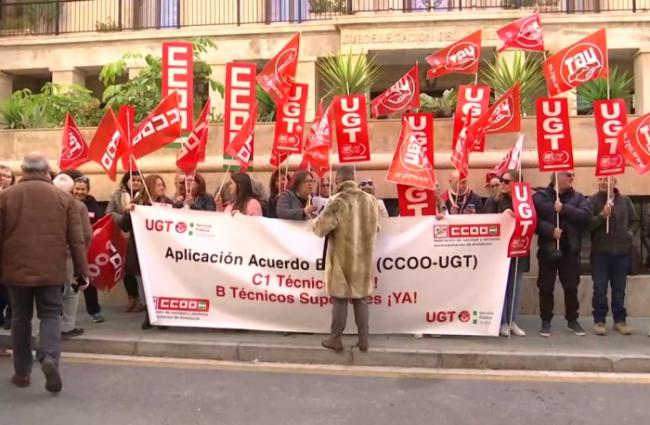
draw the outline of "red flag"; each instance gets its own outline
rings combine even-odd
[[[284,104],[289,96],[291,88],[294,83],[296,74],[299,54],[300,38],[300,33],[297,33],[283,48],[274,58],[269,61],[257,77],[257,81],[260,85],[269,95],[278,106]]]
[[[371,101],[371,111],[374,118],[403,112],[410,109],[418,109],[420,106],[420,94],[419,71],[418,63],[393,85],[381,94]]]
[[[303,151],[303,159],[301,163],[301,167],[311,166],[320,177],[324,176],[329,171],[329,155],[332,143],[331,138],[331,104],[323,113],[323,106],[321,101],[315,120],[310,129]]]
[[[497,34],[504,44],[498,51],[498,53],[508,48],[531,51],[544,51],[544,44],[542,28],[539,13],[535,12],[533,14],[516,20],[497,30]]]
[[[627,116],[626,103],[624,99],[613,99],[609,100],[600,100],[593,103],[597,137],[598,141],[598,149],[596,165],[596,176],[609,176],[625,173],[625,160],[618,146],[618,141],[617,137],[621,130],[627,123]]]
[[[112,215],[108,214],[97,221],[93,226],[93,235],[91,245],[88,251],[87,256],[90,274],[90,279],[93,286],[100,290],[109,290],[115,286],[115,284],[123,278],[125,268],[126,240],[121,232],[114,224]]]
[[[125,171],[129,171],[129,169],[135,169],[135,163],[129,161],[131,153],[131,140],[135,130],[134,125],[135,121],[136,107],[133,105],[120,105],[117,117],[119,124],[120,124],[125,135],[125,153],[121,156],[122,168]]]
[[[402,121],[402,125],[399,142],[396,147],[393,159],[388,170],[386,181],[394,183],[434,190],[436,181],[433,163],[428,157],[427,153],[433,151],[433,144],[427,146],[427,137],[424,131],[420,130],[416,132],[411,126],[411,120],[405,118]]]
[[[580,86],[584,82],[600,78],[608,78],[608,55],[605,29],[602,29],[568,47],[561,50],[546,60],[543,66],[549,92],[551,97]]]
[[[256,85],[255,81],[256,69],[256,65],[249,63],[226,63],[226,70],[225,94],[224,99],[224,140],[223,144],[224,160],[224,164],[231,159],[226,155],[226,149],[239,133],[242,128],[251,115],[256,103]],[[254,137],[251,143],[254,152]],[[226,167],[233,167],[229,163]]]
[[[481,29],[457,42],[427,57],[426,60],[432,68],[427,71],[427,79],[434,79],[450,73],[468,74],[472,75],[478,73],[480,59],[481,47]]]
[[[365,94],[360,94],[336,96],[332,101],[333,115],[333,120],[335,124],[339,162],[344,163],[361,162],[370,160],[370,153]]]
[[[226,153],[236,159],[239,163],[243,172],[250,166],[253,154],[253,141],[257,110],[257,105],[256,105],[245,123],[242,127],[239,132],[226,149]]]
[[[572,142],[568,106],[568,99],[564,98],[539,98],[536,100],[537,110],[537,139],[539,171],[565,171],[574,169]]]
[[[117,168],[117,161],[123,154],[125,150],[125,137],[119,124],[111,108],[109,108],[102,119],[91,142],[89,150],[89,159],[98,163],[104,170],[112,181],[115,181]]]
[[[131,145],[131,151],[133,156],[137,159],[145,156],[167,145],[177,139],[181,136],[181,128],[179,106],[179,99],[177,94],[174,92],[163,100],[149,115],[146,119],[141,122],[134,134]]]
[[[485,133],[505,133],[520,132],[521,128],[520,86],[517,81],[514,86],[510,89],[500,98],[467,129],[468,137],[473,151],[482,153],[485,149]]]
[[[459,171],[461,177],[467,177],[469,170],[469,160],[470,148],[468,145],[468,139],[466,134],[461,134],[455,144],[452,151],[451,162],[455,169]],[[469,112],[467,116],[467,120],[470,120],[469,114],[472,112]]]
[[[181,124],[181,130],[186,131],[192,129],[194,109],[193,105],[194,101],[194,63],[193,44],[190,42],[163,42],[162,48],[163,52],[162,63],[162,98],[166,97],[173,92],[176,91],[179,97],[179,109]]]
[[[522,158],[524,135],[520,134],[515,144],[495,167],[491,171],[486,174],[486,183],[489,183],[492,178],[502,176],[507,171],[513,169],[520,169],[520,166]]]
[[[521,182],[513,182],[511,194],[516,221],[515,228],[509,242],[508,251],[508,257],[525,257],[530,255],[530,250],[533,237],[537,224],[537,216],[532,197],[532,190],[530,184]]]
[[[455,146],[457,141],[461,136],[466,138],[468,127],[474,122],[488,109],[490,98],[490,87],[479,85],[460,85],[458,91],[458,99],[454,116],[454,123],[452,141],[452,150]],[[484,135],[480,137],[484,139]]]
[[[650,171],[650,113],[636,119],[628,124],[619,132],[618,139],[618,148],[625,158],[635,169],[638,173],[642,175]]]
[[[209,98],[203,109],[199,118],[196,122],[191,134],[183,143],[178,153],[176,164],[178,168],[182,170],[185,175],[191,175],[197,170],[198,163],[204,160],[208,137],[210,102]]]
[[[290,153],[300,153],[302,149],[303,135],[304,131],[305,117],[307,107],[308,85],[296,83],[292,86],[290,94],[285,103],[277,108],[277,112],[274,142],[274,149]]]
[[[437,214],[436,197],[434,191],[411,186],[397,185],[398,197],[400,212],[400,216],[431,216]]]
[[[66,114],[62,138],[61,149],[58,167],[62,171],[76,168],[89,161],[89,150],[86,142],[79,130],[72,116],[71,116],[69,112]]]

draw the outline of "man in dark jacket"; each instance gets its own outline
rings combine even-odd
[[[447,211],[451,214],[472,214],[483,211],[483,202],[481,197],[470,189],[468,183],[467,178],[462,176],[459,171],[455,170],[450,174],[448,190],[442,196]]]
[[[15,374],[12,378],[12,383],[19,387],[29,386],[32,363],[32,336],[31,321],[35,301],[40,322],[39,344],[37,355],[46,379],[46,390],[55,393],[62,391],[62,382],[58,367],[60,355],[61,338],[62,290],[66,277],[66,255],[69,247],[78,281],[87,287],[88,266],[80,218],[72,196],[54,187],[48,174],[50,164],[42,153],[31,153],[26,156],[22,165],[24,176],[18,184],[0,193],[0,281],[9,287],[13,310],[12,337]]]
[[[554,286],[558,275],[564,291],[565,306],[568,329],[576,335],[584,336],[585,332],[577,321],[579,306],[577,295],[577,290],[580,279],[580,269],[579,264],[582,233],[588,226],[592,215],[592,208],[588,198],[573,189],[574,172],[557,172],[558,193],[555,189],[555,173],[549,187],[538,189],[533,198],[538,217],[538,222],[536,232],[539,236],[538,245],[539,273],[537,283],[539,289],[541,321],[540,336],[549,337],[554,306]]]
[[[612,197],[609,196],[608,183],[608,178],[602,176],[599,180],[599,191],[590,198],[593,208],[593,216],[590,223],[591,237],[591,259],[593,286],[593,297],[592,301],[594,322],[594,332],[598,335],[606,335],[606,316],[608,312],[607,294],[608,284],[611,284],[612,299],[611,308],[615,324],[614,329],[624,335],[630,335],[632,331],[626,323],[626,310],[624,305],[626,284],[630,261],[630,252],[634,233],[639,225],[639,218],[629,197],[622,195],[616,187],[617,180],[611,176]]]

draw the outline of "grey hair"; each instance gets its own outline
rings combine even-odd
[[[355,172],[353,167],[351,166],[341,166],[337,171],[337,175],[340,179],[341,182],[348,181],[354,181],[355,179]]]
[[[42,154],[38,152],[33,152],[25,156],[21,165],[21,168],[24,174],[47,174],[50,168],[49,163],[46,157]]]
[[[68,193],[72,193],[74,185],[74,181],[68,174],[61,173],[54,178],[53,183],[56,187],[64,192]]]
[[[262,182],[255,178],[251,177],[251,181],[253,193],[260,201],[268,201],[269,197],[268,193],[265,186]]]

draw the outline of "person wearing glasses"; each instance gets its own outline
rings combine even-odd
[[[317,208],[311,201],[311,195],[313,191],[314,179],[312,173],[302,170],[295,173],[291,182],[288,190],[281,193],[277,203],[277,214],[278,218],[286,220],[307,220],[315,217]]]
[[[174,208],[187,208],[195,210],[211,211],[215,211],[216,209],[213,197],[206,192],[206,182],[202,175],[197,172],[195,175],[191,176],[180,175],[180,177],[177,176],[177,188],[181,189],[176,195],[175,201],[173,205]]]
[[[578,320],[579,305],[577,291],[580,280],[580,254],[583,232],[588,229],[592,215],[592,208],[590,200],[573,188],[575,172],[559,172],[551,175],[551,183],[546,188],[538,188],[533,196],[533,200],[537,213],[538,221],[536,231],[538,235],[538,246],[539,272],[537,283],[539,291],[540,313],[542,323],[539,334],[544,337],[549,337],[551,333],[551,320],[553,316],[555,283],[558,276],[564,291],[565,308],[569,331],[579,336],[587,335]]]
[[[380,217],[390,217],[388,212],[385,204],[382,199],[376,198],[375,191],[375,187],[374,183],[372,179],[362,179],[359,184],[359,189],[365,192],[374,196],[377,200],[379,209],[379,213]]]
[[[488,190],[488,196],[484,204],[483,209],[483,213],[494,213],[497,209],[497,199],[502,193],[502,180],[497,176],[493,176],[495,177],[491,177],[488,183],[486,183],[486,187]]]
[[[592,300],[595,335],[606,336],[606,317],[609,310],[607,296],[608,288],[611,284],[611,307],[614,323],[613,329],[622,335],[629,335],[633,332],[626,322],[625,295],[627,277],[630,264],[630,255],[634,234],[639,227],[640,221],[633,204],[630,198],[621,194],[617,187],[617,181],[615,177],[610,177],[610,184],[607,177],[599,177],[598,182],[598,192],[589,198],[593,207],[593,216],[590,223],[591,239],[591,271],[593,283],[593,296]]]

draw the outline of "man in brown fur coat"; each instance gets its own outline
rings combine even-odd
[[[354,179],[354,170],[347,165],[339,169],[336,176],[337,192],[328,202],[324,210],[313,223],[314,232],[321,237],[327,236],[326,241],[327,246],[325,268],[326,272],[327,292],[333,299],[331,336],[322,342],[323,347],[339,352],[343,350],[341,338],[346,324],[349,300],[352,300],[359,337],[358,346],[361,351],[367,351],[369,330],[367,297],[371,295],[373,290],[373,255],[379,224],[378,203],[374,196],[360,190]]]

